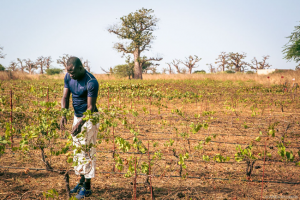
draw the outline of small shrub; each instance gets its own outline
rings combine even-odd
[[[232,74],[234,74],[236,72],[232,70],[226,70],[225,73]]]
[[[133,68],[134,66],[130,64],[124,64],[120,65],[116,65],[113,69],[113,73],[117,75],[119,77],[133,77]]]
[[[204,70],[198,70],[193,72],[195,74],[206,74],[206,71]]]
[[[255,72],[253,71],[247,71],[246,74],[255,74]]]
[[[1,64],[0,65],[0,71],[5,71],[6,70],[4,66]]]
[[[277,69],[279,70],[276,70],[270,74],[276,74],[281,73],[279,74],[284,73],[289,72],[294,70],[283,70]]]
[[[51,69],[46,69],[46,74],[49,75],[53,75],[62,73],[63,70],[58,68],[49,68]]]

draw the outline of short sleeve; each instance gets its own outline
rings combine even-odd
[[[69,86],[68,74],[67,72],[64,78],[64,88],[66,88],[70,89]]]
[[[97,97],[98,95],[99,85],[97,80],[95,79],[93,79],[89,81],[88,84],[88,89],[87,87],[88,91],[88,97]]]

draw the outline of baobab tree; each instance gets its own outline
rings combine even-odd
[[[53,62],[51,56],[47,56],[49,57],[45,57],[45,64],[47,69],[49,69],[52,62]]]
[[[20,65],[19,68],[22,73],[23,73],[26,67],[26,65],[23,65],[23,62],[27,61],[25,59],[21,60],[20,58],[17,58],[17,62],[18,61]]]
[[[170,63],[176,68],[176,70],[178,74],[182,73],[182,69],[179,67],[180,61],[175,59]]]
[[[242,53],[242,54],[230,52],[228,55],[228,66],[232,68],[233,66],[233,69],[237,72],[243,72],[247,66],[251,65],[250,64],[242,60],[246,57],[246,53]]]
[[[42,56],[38,57],[36,61],[36,65],[39,65],[40,67],[40,74],[43,74],[44,67],[46,62],[45,58],[46,60],[46,58]]]
[[[35,63],[29,59],[27,59],[26,61],[25,59],[26,67],[25,69],[30,73],[28,74],[33,74],[34,70],[38,68],[37,67],[36,63]]]
[[[251,69],[255,69],[257,71],[259,69],[266,69],[271,67],[271,65],[268,65],[270,64],[266,62],[267,58],[268,60],[270,56],[268,54],[267,56],[263,56],[263,60],[259,62],[257,60],[255,56],[251,61],[253,65],[254,66],[250,66]]]
[[[134,58],[134,74],[133,79],[142,79],[142,74],[143,70],[140,63],[141,54],[142,52],[151,48],[150,43],[156,38],[152,35],[159,20],[151,13],[155,12],[151,9],[147,9],[143,8],[120,18],[121,22],[120,24],[116,24],[108,28],[108,32],[115,34],[120,38],[131,42],[129,44],[125,43],[115,43],[114,48],[119,52],[123,53],[123,55],[128,54],[133,54]]]
[[[215,66],[214,68],[212,64],[205,64],[208,65],[209,71],[211,73],[216,73],[216,71]]]
[[[84,68],[89,72],[90,72],[90,69],[89,62],[86,58],[85,62],[83,58],[80,58],[81,61]]]
[[[14,71],[18,71],[18,65],[15,61],[11,61],[9,66],[8,69],[9,70]]]
[[[187,67],[189,71],[189,75],[190,74],[192,73],[192,69],[195,68],[199,67],[195,65],[197,64],[196,63],[200,61],[202,59],[195,55],[194,56],[194,57],[191,55],[184,61],[181,61],[180,59],[180,63],[181,63]]]
[[[228,64],[228,56],[225,52],[221,52],[221,53],[218,57],[215,62],[215,64],[219,64],[218,67],[218,71],[223,71],[221,72],[225,71],[226,67]]]
[[[167,64],[169,69],[164,70],[169,72],[169,74],[173,74],[174,73],[172,67],[171,68],[172,63],[165,63]]]
[[[84,68],[89,72],[90,72],[90,69],[89,62],[90,61],[86,60],[82,63]]]
[[[63,54],[65,55],[59,57],[59,59],[57,59],[57,64],[59,64],[63,65],[63,66],[66,72],[67,68],[67,62],[68,60],[71,56],[67,54]]]
[[[3,59],[5,58],[5,54],[2,53],[2,52],[4,48],[0,46],[0,58],[4,58]]]

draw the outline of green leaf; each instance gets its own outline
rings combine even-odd
[[[255,141],[260,142],[261,141],[261,137],[260,136],[256,138]]]

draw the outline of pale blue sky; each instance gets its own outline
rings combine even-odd
[[[220,52],[243,52],[247,53],[246,61],[250,62],[252,58],[256,57],[260,60],[263,55],[270,55],[269,62],[273,68],[288,69],[295,69],[295,62],[287,62],[283,59],[282,48],[287,41],[286,37],[293,31],[295,26],[300,24],[300,0],[184,0],[147,0],[122,0],[114,1],[86,0],[0,0],[0,46],[4,47],[3,53],[7,54],[5,59],[0,59],[0,63],[7,67],[12,60],[18,58],[35,60],[40,56],[51,56],[55,60],[65,53],[84,58],[90,61],[92,72],[102,73],[100,66],[106,69],[125,62],[125,58],[121,58],[121,54],[112,48],[114,43],[119,41],[116,36],[108,33],[107,28],[112,24],[119,22],[119,18],[143,7],[153,9],[156,17],[160,19],[158,27],[154,34],[157,38],[153,41],[152,48],[145,55],[150,56],[161,55],[163,59],[159,67],[160,71],[171,59],[183,59],[191,55],[196,55],[203,59],[199,63],[199,68],[208,71],[206,64],[214,62]],[[53,67],[59,66],[56,62],[52,62]]]

